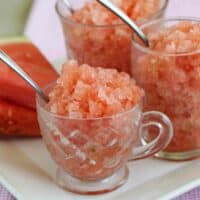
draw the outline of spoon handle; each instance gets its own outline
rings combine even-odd
[[[74,10],[69,0],[64,0],[64,2],[67,7],[71,13],[72,15],[74,12]]]
[[[37,83],[33,81],[27,73],[22,70],[23,69],[19,67],[8,55],[1,50],[0,51],[0,60],[3,62],[9,67],[13,70],[27,82],[47,103],[49,99],[47,95],[44,94],[44,93],[37,84]]]
[[[149,46],[149,42],[146,36],[143,32],[133,21],[134,20],[132,20],[120,9],[111,2],[108,0],[97,0],[98,2],[111,11],[123,21],[139,36],[146,46]]]

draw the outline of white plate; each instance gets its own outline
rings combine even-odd
[[[114,192],[105,195],[93,196],[85,196],[75,195],[60,188],[54,183],[56,167],[49,155],[40,139],[28,140],[13,140],[12,141],[4,140],[0,140],[0,178],[8,189],[16,196],[18,200],[77,200],[88,200],[92,199],[99,200],[132,200],[133,198],[137,200],[144,200],[169,199],[178,195],[200,184],[200,164],[198,160],[187,162],[172,162],[154,159],[148,159],[141,161],[133,162],[128,164],[130,171],[129,182],[122,187]]]
[[[200,185],[200,164],[199,160],[184,162],[172,162],[155,159],[154,158],[129,163],[128,166],[130,170],[130,174],[128,182],[124,186],[113,192],[104,195],[92,196],[86,196],[76,195],[59,188],[55,183],[55,173],[56,167],[54,163],[51,159],[45,147],[40,139],[29,139],[19,140],[15,139],[13,140],[0,140],[0,180],[18,200],[95,200],[156,200],[158,199],[163,200],[167,200],[189,190],[194,187]]]

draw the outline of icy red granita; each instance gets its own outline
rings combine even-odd
[[[196,150],[200,149],[200,66],[200,24],[198,20],[172,20],[161,21],[163,20],[148,25],[148,24],[143,27],[147,32],[150,43],[150,49],[144,48],[135,42],[133,42],[132,73],[137,80],[139,85],[145,89],[146,97],[145,109],[149,110],[153,109],[161,111],[167,114],[173,122],[175,133],[172,141],[165,151],[168,152],[184,152]],[[190,158],[190,156],[185,155],[185,158]]]
[[[93,66],[111,67],[119,70],[120,71],[130,72],[131,39],[132,31],[117,17],[97,2],[95,1],[85,1],[84,6],[76,10],[72,15],[68,15],[62,11],[61,6],[58,2],[57,9],[59,14],[60,14],[65,36],[68,53],[69,57],[77,59],[81,63],[87,63]],[[159,0],[127,0],[125,4],[123,0],[112,0],[112,2],[120,8],[130,17],[135,21],[139,23],[143,22],[143,21],[152,17],[161,17],[164,12],[159,12],[161,7],[165,8],[167,1]]]
[[[96,180],[101,179],[110,175],[120,168],[126,162],[132,146],[138,138],[138,126],[140,122],[141,114],[140,102],[144,95],[143,90],[136,86],[134,80],[125,72],[119,72],[114,69],[95,68],[85,64],[80,65],[75,61],[69,61],[63,65],[61,76],[53,87],[49,94],[49,102],[45,108],[54,115],[53,120],[47,116],[40,120],[46,120],[41,125],[43,137],[52,156],[61,167],[67,172],[73,176],[86,180]]]

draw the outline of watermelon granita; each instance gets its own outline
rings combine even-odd
[[[139,85],[145,89],[146,97],[145,109],[148,110],[155,109],[165,113],[170,117],[173,123],[175,133],[172,141],[165,152],[184,152],[196,150],[200,149],[200,68],[200,21],[197,20],[171,19],[165,21],[161,20],[150,23],[143,26],[143,29],[147,31],[148,38],[150,39],[150,49],[142,47],[137,43],[133,41],[132,72]]]
[[[49,96],[50,102],[42,109],[38,105],[38,116],[43,137],[49,151],[56,162],[69,174],[82,180],[96,180],[104,178],[113,174],[116,170],[120,169],[124,165],[133,146],[138,138],[138,127],[140,123],[141,115],[141,101],[144,95],[143,90],[136,86],[134,80],[125,72],[119,72],[115,69],[95,68],[85,64],[80,65],[75,61],[69,61],[63,65],[62,73],[56,84],[51,86]]]
[[[111,67],[119,70],[120,71],[130,72],[131,39],[132,31],[117,17],[97,2],[95,1],[81,1],[83,6],[75,11],[72,15],[68,14],[65,6],[62,1],[58,1],[57,10],[61,18],[68,52],[68,56],[77,60],[81,63],[87,63],[93,66]],[[126,0],[126,4],[123,0],[113,0],[113,3],[123,10],[133,20],[139,23],[151,18],[161,17],[165,10],[167,4],[167,0]]]

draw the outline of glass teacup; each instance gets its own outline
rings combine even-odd
[[[168,117],[162,113],[154,111],[142,113],[142,97],[136,106],[129,110],[109,117],[82,119],[75,119],[50,113],[46,107],[46,103],[37,95],[37,108],[39,124],[44,141],[51,156],[58,166],[57,173],[57,183],[64,188],[75,193],[86,194],[97,194],[112,191],[125,183],[128,177],[128,170],[126,166],[127,160],[134,160],[148,157],[165,148],[169,143],[173,135],[173,130],[172,125]],[[153,137],[148,134],[148,130],[152,128],[156,130],[155,136]],[[50,84],[44,91],[49,94],[54,84]],[[139,141],[143,142],[137,148],[136,145]]]

